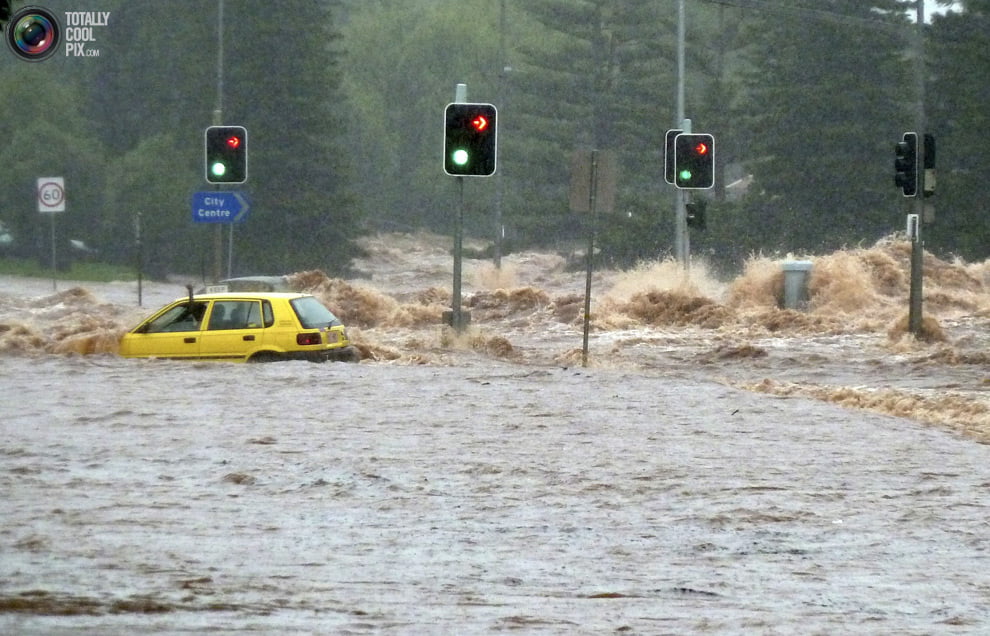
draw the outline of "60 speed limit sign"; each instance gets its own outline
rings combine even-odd
[[[64,177],[42,177],[37,179],[37,189],[38,211],[43,213],[48,212],[65,212],[65,202]]]

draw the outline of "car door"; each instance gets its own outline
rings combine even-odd
[[[206,325],[206,329],[202,331],[199,355],[205,359],[228,360],[245,360],[261,345],[261,304],[259,300],[240,299],[214,300]]]
[[[141,325],[127,336],[123,354],[129,357],[196,358],[200,352],[200,336],[203,317],[207,309],[207,303],[202,301],[190,303],[187,299],[175,302]]]

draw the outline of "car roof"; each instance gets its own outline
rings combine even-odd
[[[311,294],[296,292],[219,292],[215,293],[198,293],[193,295],[193,300],[205,301],[214,300],[238,299],[245,300],[280,299],[294,299],[304,297],[311,297]],[[172,302],[184,300],[188,300],[190,296],[186,295],[175,298]]]
[[[248,276],[224,279],[208,286],[201,287],[197,293],[207,293],[208,287],[219,286],[225,287],[227,291],[262,292],[286,292],[299,291],[290,285],[289,277],[285,275],[261,275],[259,276]]]

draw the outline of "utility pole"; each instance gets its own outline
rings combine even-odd
[[[917,91],[917,101],[915,117],[915,130],[917,130],[916,193],[913,201],[917,220],[915,230],[909,238],[912,242],[911,249],[911,267],[909,301],[909,331],[917,337],[921,335],[923,327],[923,262],[924,244],[922,238],[922,230],[925,204],[924,183],[925,132],[927,127],[926,114],[926,105],[924,27],[924,0],[916,0],[916,29],[914,38],[915,72]]]
[[[224,0],[218,0],[217,35],[217,71],[216,80],[217,96],[216,107],[213,113],[213,125],[222,125],[223,115],[223,79],[224,45],[223,31],[224,27]],[[222,279],[223,244],[223,224],[215,224],[214,245],[214,256],[213,281],[216,282]],[[219,190],[220,186],[216,185],[214,189]]]
[[[677,112],[674,127],[682,130],[686,133],[691,133],[691,122],[685,118],[685,0],[678,0],[677,82]],[[689,267],[690,249],[687,226],[686,197],[684,190],[677,188],[675,195],[675,255],[686,271]]]
[[[506,90],[507,76],[511,68],[507,62],[506,35],[507,18],[506,13],[506,0],[500,0],[500,22],[499,26],[500,36],[498,65],[500,65],[497,97],[499,105],[504,105],[506,101]],[[504,179],[503,175],[497,175],[495,186],[495,226],[494,265],[496,269],[501,269],[502,245],[504,234],[504,227],[502,217],[504,193]]]
[[[465,206],[464,199],[464,176],[457,176],[458,198],[458,211],[455,223],[453,265],[453,282],[451,312],[451,325],[457,334],[464,332],[466,322],[462,306],[462,263],[464,210]],[[467,103],[467,85],[463,83],[458,83],[455,88],[455,103]]]

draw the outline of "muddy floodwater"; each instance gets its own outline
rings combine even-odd
[[[819,257],[807,311],[780,310],[772,299],[777,282],[770,263],[756,263],[724,286],[704,277],[679,282],[662,263],[636,271],[597,273],[589,365],[581,364],[581,279],[548,254],[516,254],[499,273],[469,262],[465,304],[472,314],[472,329],[458,336],[438,324],[448,296],[449,254],[430,237],[397,236],[374,244],[347,281],[310,271],[296,275],[296,284],[320,296],[347,324],[365,359],[358,364],[281,363],[252,365],[120,359],[114,352],[120,334],[152,309],[185,292],[179,283],[149,283],[138,308],[134,282],[89,284],[0,277],[0,633],[24,635],[93,634],[990,634],[990,305],[985,264],[930,262],[925,339],[903,334],[903,250],[897,243]]]

